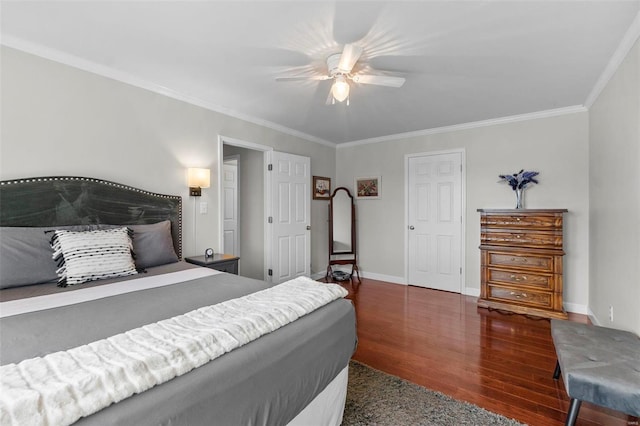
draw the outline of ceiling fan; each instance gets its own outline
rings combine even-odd
[[[276,78],[276,81],[325,80],[334,80],[327,100],[327,104],[346,101],[349,106],[350,85],[349,80],[356,83],[378,85],[399,88],[404,84],[405,78],[393,76],[352,73],[354,67],[363,53],[363,48],[354,44],[346,44],[342,52],[330,55],[326,61],[328,74],[324,75],[318,75],[287,77]]]

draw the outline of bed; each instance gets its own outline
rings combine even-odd
[[[282,290],[267,283],[182,263],[181,197],[157,194],[99,179],[73,177],[51,177],[0,181],[0,285],[0,363],[3,368],[31,359],[40,359],[63,354],[172,318],[181,318],[188,312],[199,312],[206,306],[224,306]],[[76,424],[99,425],[125,424],[148,425],[233,425],[340,424],[344,407],[348,362],[356,346],[355,314],[351,301],[337,297],[292,321],[149,389],[127,397],[78,420]],[[120,238],[123,225],[131,237],[136,272],[120,277],[94,280],[71,286],[75,273],[66,251],[66,278],[62,279],[55,266],[42,259],[46,243],[54,235],[60,240],[71,236]],[[6,401],[0,401],[0,423],[12,424]],[[43,424],[55,419],[45,412]],[[314,289],[328,286],[317,284]]]

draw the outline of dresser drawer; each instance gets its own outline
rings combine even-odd
[[[488,266],[493,266],[510,268],[514,268],[532,270],[553,273],[554,269],[554,256],[548,255],[534,255],[526,254],[494,252],[489,251],[487,260]]]
[[[488,291],[487,298],[491,300],[513,302],[534,307],[547,308],[552,308],[552,294],[548,292],[532,291],[498,286],[488,285]]]
[[[553,275],[548,275],[529,273],[526,271],[508,271],[488,268],[488,272],[487,281],[490,283],[504,283],[517,286],[519,285],[539,288],[543,290],[553,290],[555,281]]]
[[[563,219],[562,215],[528,215],[515,214],[511,215],[487,215],[481,217],[481,227],[513,228],[532,229],[547,230],[562,229],[562,223]]]
[[[563,239],[561,234],[538,232],[511,230],[510,231],[494,232],[481,232],[481,244],[486,245],[495,245],[541,248],[562,248],[563,244]]]

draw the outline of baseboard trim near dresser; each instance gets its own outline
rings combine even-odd
[[[575,313],[581,314],[588,315],[590,316],[588,307],[585,305],[573,303],[569,303],[565,302],[563,304],[565,311]]]
[[[479,297],[480,295],[480,288],[468,287],[464,287],[463,292],[463,294],[468,296]]]

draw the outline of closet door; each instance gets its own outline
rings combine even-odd
[[[453,152],[440,154],[412,156],[408,157],[407,168],[407,276],[408,284],[460,293],[462,285],[462,262],[462,152]]]

